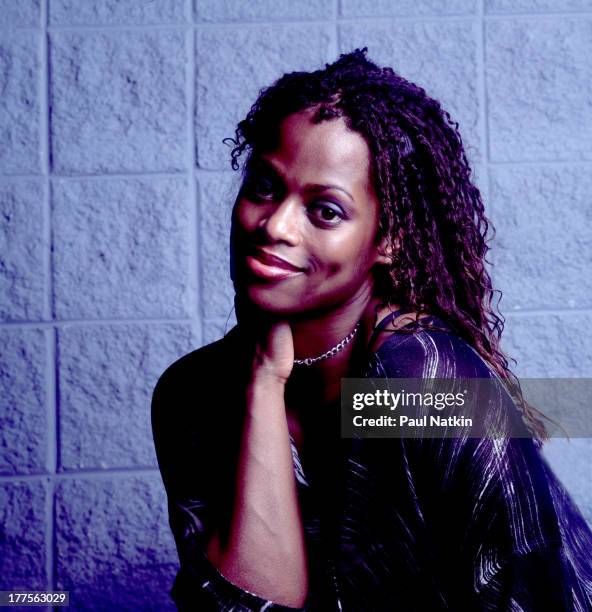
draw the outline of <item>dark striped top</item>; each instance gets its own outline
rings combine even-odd
[[[592,531],[540,452],[539,444],[530,438],[382,439],[341,438],[337,427],[324,464],[326,477],[304,473],[295,445],[291,439],[295,473],[309,556],[309,594],[303,611],[525,610],[592,611]],[[245,367],[241,367],[236,326],[226,337],[180,358],[161,375],[152,398],[152,427],[159,465],[168,498],[169,518],[181,565],[170,593],[179,610],[256,611],[291,610],[232,584],[210,562],[203,551],[218,518],[229,523],[244,404]],[[375,353],[369,354],[359,374],[371,378],[498,378],[492,369],[468,343],[452,332],[440,318],[430,317],[443,331],[417,330],[412,335],[394,331]],[[494,421],[509,409],[506,401],[488,407]],[[398,312],[381,321],[382,330]]]

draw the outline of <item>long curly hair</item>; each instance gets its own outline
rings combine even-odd
[[[422,88],[399,75],[390,67],[380,67],[367,58],[365,47],[342,55],[338,60],[317,71],[287,73],[270,86],[261,90],[245,119],[238,123],[234,137],[223,140],[232,144],[231,164],[234,171],[240,168],[239,159],[246,149],[248,153],[243,174],[254,151],[270,151],[276,147],[281,120],[295,112],[312,108],[314,124],[341,116],[349,128],[361,134],[369,146],[371,162],[371,177],[381,206],[376,242],[386,236],[392,248],[392,263],[375,270],[375,291],[384,306],[397,304],[409,311],[434,315],[443,319],[485,359],[506,383],[522,411],[523,418],[539,445],[550,437],[540,417],[547,418],[523,398],[518,380],[508,367],[508,360],[499,347],[505,319],[493,310],[492,301],[496,291],[485,266],[489,242],[495,235],[495,228],[486,217],[480,192],[474,183],[457,124],[446,110]],[[426,319],[420,319],[399,333],[415,333],[417,328],[439,329]]]

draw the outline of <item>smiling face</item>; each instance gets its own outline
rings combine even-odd
[[[265,310],[286,314],[311,313],[328,310],[370,295],[373,287],[372,266],[390,261],[383,251],[383,246],[374,243],[378,227],[379,203],[369,177],[370,161],[368,145],[361,135],[348,129],[342,117],[314,124],[310,120],[310,110],[289,115],[281,122],[277,149],[261,154],[253,153],[233,214],[237,243],[234,249],[235,289],[246,292],[250,300]],[[279,271],[265,255],[252,255],[252,247],[283,259],[297,267],[299,271]]]

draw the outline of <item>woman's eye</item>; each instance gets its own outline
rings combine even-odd
[[[244,187],[246,194],[254,196],[267,197],[274,194],[274,186],[272,182],[268,180],[261,178],[253,178],[247,180]]]
[[[331,207],[324,205],[320,204],[316,204],[311,207],[315,211],[320,211],[314,215],[314,216],[322,221],[327,222],[333,225],[336,225],[336,220],[340,220],[343,216],[337,210]]]

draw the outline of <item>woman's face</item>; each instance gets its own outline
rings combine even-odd
[[[310,123],[308,110],[288,116],[281,124],[277,148],[270,152],[253,156],[235,206],[233,218],[236,241],[234,249],[235,285],[236,291],[246,292],[250,300],[265,310],[286,314],[304,313],[332,308],[351,301],[362,295],[371,295],[373,284],[371,269],[376,263],[387,263],[388,259],[374,242],[378,226],[379,203],[369,177],[370,161],[368,145],[361,135],[348,129],[341,117],[316,124]],[[291,263],[297,270],[283,269],[261,255],[262,251]]]

